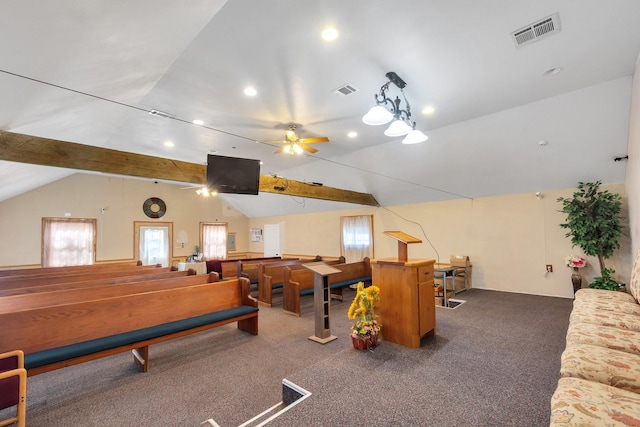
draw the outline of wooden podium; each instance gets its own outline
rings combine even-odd
[[[382,327],[381,331],[382,339],[413,348],[418,348],[422,337],[428,334],[435,336],[435,304],[433,284],[435,259],[408,259],[408,244],[421,243],[421,240],[399,231],[387,231],[383,233],[398,240],[398,258],[372,259],[372,284],[380,288],[380,301],[377,306]]]
[[[330,290],[328,278],[329,275],[342,272],[340,270],[330,266],[323,262],[302,263],[305,268],[307,268],[314,272],[314,301],[315,323],[315,335],[309,336],[309,339],[322,344],[325,344],[338,338],[331,334],[330,325]]]

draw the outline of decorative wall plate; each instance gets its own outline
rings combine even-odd
[[[161,199],[156,197],[151,197],[146,200],[143,204],[143,210],[146,216],[150,218],[161,218],[166,212],[166,206],[165,202]]]

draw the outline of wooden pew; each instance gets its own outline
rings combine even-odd
[[[262,264],[279,262],[294,261],[299,261],[299,258],[274,258],[272,259],[266,259],[259,261],[244,261],[238,262],[236,266],[237,270],[236,273],[238,277],[245,277],[249,279],[251,284],[259,284],[259,265]]]
[[[287,267],[284,271],[283,294],[283,309],[286,313],[301,316],[300,301],[302,296],[314,294],[314,275],[312,271],[305,268],[299,269],[291,269]],[[366,283],[371,282],[372,278],[370,260],[367,256],[361,262],[333,264],[332,267],[339,269],[342,272],[329,275],[329,286],[331,293],[331,298],[337,298],[342,300],[342,292],[343,288],[357,283],[361,281]]]
[[[146,280],[160,279],[192,275],[196,275],[196,271],[192,269],[184,271],[165,271],[143,274],[139,274],[127,276],[105,277],[88,280],[49,284],[45,281],[38,283],[34,286],[22,287],[11,289],[2,289],[0,286],[0,297],[43,292],[47,292],[70,289],[79,289],[97,286],[130,282]]]
[[[12,269],[0,270],[0,278],[8,276],[17,277],[24,276],[55,274],[68,274],[77,272],[103,270],[130,268],[143,265],[141,261],[121,261],[123,262],[103,263],[87,265],[56,267],[42,267],[34,268]]]
[[[314,259],[294,260],[270,263],[263,263],[258,266],[258,301],[262,304],[271,307],[272,303],[273,290],[282,288],[284,279],[284,268],[287,267],[293,270],[297,269],[304,268],[302,264],[309,262],[316,262],[321,260],[319,256]],[[339,259],[325,262],[330,265],[344,262],[344,258],[340,257]]]
[[[25,353],[25,366],[29,376],[130,350],[134,351],[134,360],[141,364],[143,371],[147,371],[149,363],[149,345],[237,321],[238,328],[253,335],[258,334],[258,312],[257,301],[250,296],[248,280],[244,279],[233,280],[139,293],[0,314],[0,353],[9,348],[21,348]]]
[[[113,284],[98,285],[85,287],[15,295],[11,296],[0,297],[0,313],[24,310],[92,300],[138,293],[214,282],[218,282],[218,273],[212,273],[206,276],[193,274],[189,275],[184,271],[172,277],[143,279],[136,281]]]
[[[85,272],[67,275],[65,274],[61,275],[29,276],[8,280],[0,282],[0,290],[16,289],[22,287],[45,286],[60,283],[66,283],[100,279],[103,278],[109,278],[122,277],[156,272],[157,273],[176,271],[174,267],[136,267],[135,271],[128,269],[122,270],[90,272]]]
[[[228,260],[223,260],[219,261],[221,277],[223,280],[236,278],[237,277],[244,277],[238,274],[242,271],[242,267],[239,267],[239,264],[256,265],[256,273],[257,271],[257,264],[261,262],[276,262],[284,259],[280,257],[263,257],[265,258],[260,258]],[[257,279],[257,272],[256,277]]]

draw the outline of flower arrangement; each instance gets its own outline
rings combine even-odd
[[[357,322],[351,326],[351,334],[352,338],[376,336],[380,330],[382,325],[377,322],[374,310],[374,303],[379,300],[379,289],[376,285],[365,288],[363,282],[358,282],[355,296],[348,310],[348,318]]]
[[[565,258],[565,263],[567,267],[577,268],[581,268],[586,266],[587,264],[585,259],[576,255],[572,255]]]

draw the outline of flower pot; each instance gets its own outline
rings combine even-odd
[[[573,267],[573,272],[571,276],[571,278],[573,286],[574,294],[582,287],[582,278],[577,267]]]
[[[361,336],[359,335],[355,337],[351,335],[352,343],[354,348],[360,350],[367,350],[376,346],[378,339],[377,333],[372,335],[367,335]]]

